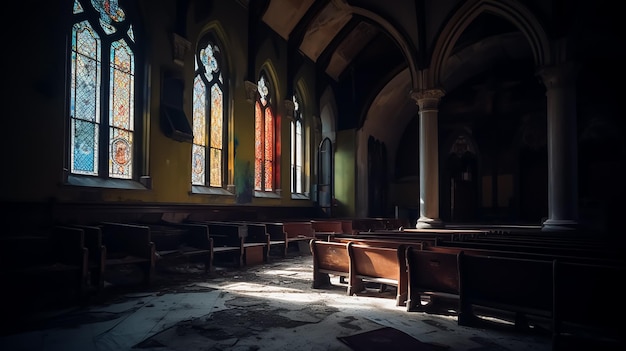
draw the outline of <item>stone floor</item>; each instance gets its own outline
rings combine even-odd
[[[6,323],[0,336],[0,350],[7,351],[29,350],[38,351],[61,350],[65,351],[152,350],[210,351],[225,350],[366,350],[352,348],[338,338],[387,327],[401,331],[424,343],[422,350],[525,350],[542,351],[551,349],[549,334],[539,328],[521,333],[505,328],[475,328],[458,326],[454,311],[439,313],[407,312],[404,307],[395,306],[395,289],[390,287],[384,293],[372,288],[355,296],[346,296],[346,286],[336,277],[332,277],[333,287],[311,290],[312,258],[309,254],[298,254],[285,258],[275,258],[269,263],[244,268],[220,268],[207,277],[198,266],[186,264],[161,265],[155,283],[146,289],[139,288],[137,272],[132,269],[108,274],[106,290],[86,303],[45,308],[23,317],[19,323]]]

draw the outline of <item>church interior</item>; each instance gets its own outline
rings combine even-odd
[[[517,0],[226,0],[55,0],[39,3],[23,12],[28,18],[21,34],[6,30],[8,43],[5,98],[5,147],[8,151],[0,196],[3,229],[0,239],[1,278],[17,287],[25,279],[18,267],[40,255],[70,255],[68,236],[80,235],[81,247],[89,244],[88,232],[116,231],[117,238],[102,246],[111,256],[132,231],[115,225],[177,225],[209,223],[219,229],[221,224],[346,221],[356,226],[344,235],[375,234],[455,235],[465,230],[533,237],[531,246],[579,244],[618,252],[600,263],[624,271],[624,241],[620,230],[626,186],[618,176],[626,171],[626,119],[621,108],[626,43],[619,9],[611,1]],[[291,246],[284,240],[284,252],[297,247],[310,260],[307,235],[297,234]],[[50,238],[62,235],[66,243],[33,243],[32,237]],[[616,291],[623,291],[623,277],[611,275]],[[250,255],[271,256],[269,238],[266,251],[246,251]],[[164,239],[153,226],[151,244]],[[85,248],[85,263],[98,255]],[[29,141],[23,144],[19,130],[26,130]],[[382,227],[355,227],[377,221]],[[418,244],[438,246],[439,239]],[[243,236],[252,237],[251,225]]]

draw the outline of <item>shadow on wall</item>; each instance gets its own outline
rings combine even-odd
[[[237,175],[234,180],[236,188],[236,204],[242,204],[251,203],[253,196],[253,185],[254,175],[251,170],[251,166],[249,161],[242,165],[243,162],[235,162],[235,174]]]

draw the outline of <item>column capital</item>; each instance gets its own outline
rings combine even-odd
[[[426,89],[428,90],[412,91],[411,94],[411,98],[415,100],[419,107],[420,111],[432,110],[436,110],[438,106],[440,100],[446,93],[441,89]]]
[[[571,61],[560,63],[555,65],[542,67],[538,70],[537,75],[540,76],[545,86],[548,90],[562,88],[562,87],[575,85],[576,80],[580,66],[577,62]]]

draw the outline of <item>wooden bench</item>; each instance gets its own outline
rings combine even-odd
[[[175,223],[164,222],[157,224],[153,223],[143,224],[149,227],[151,231],[151,238],[155,245],[156,254],[158,259],[157,264],[162,261],[170,261],[178,259],[183,259],[189,261],[199,261],[203,263],[205,272],[209,273],[213,271],[213,241],[209,234],[209,229],[206,225],[187,223]]]
[[[519,258],[473,255],[468,255],[461,251],[458,255],[459,263],[459,305],[458,324],[466,326],[480,326],[485,324],[486,320],[478,316],[475,312],[475,307],[486,308],[514,315],[515,328],[528,329],[528,317],[532,316],[550,321],[552,317],[552,278],[553,262],[549,260],[539,260]]]
[[[626,336],[624,332],[624,323],[621,321],[626,312],[626,305],[623,300],[626,295],[626,287],[623,282],[626,275],[626,268],[622,265],[601,265],[576,263],[554,260],[554,286],[553,327],[553,351],[576,350],[626,350]]]
[[[371,282],[387,285],[395,286],[397,290],[396,299],[396,305],[400,306],[406,303],[408,291],[405,252],[406,248],[403,244],[397,247],[383,247],[355,244],[351,242],[347,244],[350,261],[350,271],[348,279],[348,295],[357,294],[365,290],[365,282]]]
[[[242,223],[217,221],[190,221],[186,223],[205,225],[208,227],[209,235],[213,243],[213,263],[237,267],[243,267],[245,264],[244,256],[245,250],[244,243],[248,233],[248,227]]]
[[[618,250],[607,250],[603,248],[591,247],[590,248],[553,245],[548,245],[521,243],[507,243],[460,241],[437,240],[436,246],[456,247],[470,249],[483,249],[501,251],[510,251],[566,256],[615,259],[619,260],[622,256]]]
[[[364,232],[380,230],[399,230],[402,226],[402,220],[394,218],[353,218],[351,227],[353,231],[360,232]]]
[[[236,223],[245,225],[247,228],[247,234],[244,240],[244,265],[248,266],[265,263],[269,261],[270,243],[270,236],[268,233],[267,226],[265,223],[249,221],[230,221],[229,223]]]
[[[148,226],[130,224],[126,223],[108,222],[104,222],[99,224],[102,245],[106,248],[106,254],[103,258],[104,265],[103,272],[113,267],[118,267],[124,265],[136,265],[143,271],[143,284],[149,284],[153,281],[156,261],[156,253],[154,244],[151,239],[151,232]]]
[[[310,244],[314,264],[313,275],[313,287],[317,288],[330,285],[329,274],[347,278],[348,283],[346,294],[350,296],[358,294],[366,290],[366,282],[381,284],[383,286],[391,285],[397,288],[396,305],[404,305],[407,298],[407,278],[406,273],[405,246],[401,245],[394,247],[386,247],[355,244],[354,242],[340,242],[311,239]]]
[[[342,221],[336,220],[323,220],[319,219],[317,220],[311,220],[311,224],[316,238],[328,240],[335,234],[351,234],[351,232],[344,232],[344,226]]]
[[[88,287],[88,250],[84,244],[84,230],[63,226],[56,226],[39,231],[0,235],[0,279],[3,285],[3,300],[2,304],[10,316],[15,312],[19,313],[21,308],[34,307],[44,303],[83,297]]]
[[[280,257],[287,257],[288,255],[289,248],[295,246],[291,244],[305,243],[307,248],[306,251],[310,251],[308,243],[312,240],[316,238],[311,222],[301,220],[303,221],[289,221],[267,222],[260,222],[265,224],[270,238],[270,249],[275,249],[280,248]],[[303,251],[298,244],[297,251],[303,254]]]

